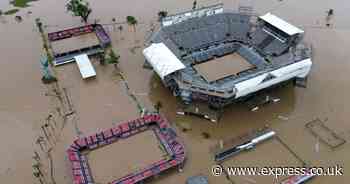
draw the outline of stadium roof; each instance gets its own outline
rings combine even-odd
[[[268,13],[264,15],[259,17],[261,19],[276,27],[277,28],[291,36],[299,33],[304,33],[304,31],[292,25],[276,16],[270,13]]]
[[[174,72],[185,68],[185,66],[172,52],[165,44],[161,43],[153,43],[148,47],[143,50],[143,53],[148,62],[152,65],[153,68],[156,72],[163,80],[165,76],[166,76]]]

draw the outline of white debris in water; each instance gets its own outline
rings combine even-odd
[[[282,120],[287,121],[289,118],[285,116],[279,115],[278,118]]]
[[[281,100],[278,98],[274,98],[273,101],[275,103],[279,102]]]
[[[219,140],[219,144],[221,150],[222,148],[223,150],[224,144],[223,140]]]
[[[317,141],[315,145],[315,152],[318,153],[319,153],[320,149],[320,143],[318,139],[317,140]]]
[[[254,112],[258,110],[260,108],[257,106],[253,108],[252,107],[251,111]]]
[[[181,115],[185,115],[185,113],[180,111],[179,111],[177,112],[176,113],[176,114]]]

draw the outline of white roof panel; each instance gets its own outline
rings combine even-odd
[[[276,16],[270,13],[268,13],[264,15],[259,17],[261,19],[272,25],[277,28],[291,36],[296,34],[299,33],[304,33],[304,31],[300,29],[299,28],[292,25]]]
[[[96,73],[93,66],[90,61],[87,55],[86,54],[82,54],[82,55],[75,56],[74,59],[75,59],[78,66],[80,72],[84,80],[85,79],[91,77],[96,76]]]
[[[153,43],[148,47],[143,50],[143,53],[148,62],[151,64],[154,70],[163,80],[165,76],[166,76],[174,72],[185,68],[185,66],[172,52],[165,44],[161,43]]]

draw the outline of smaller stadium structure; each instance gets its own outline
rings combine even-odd
[[[143,51],[146,61],[161,79],[164,85],[170,89],[175,96],[179,96],[185,104],[190,104],[195,101],[205,101],[213,108],[221,108],[253,94],[258,91],[271,87],[290,80],[305,80],[312,66],[311,57],[311,49],[305,46],[302,42],[304,31],[270,13],[258,17],[246,12],[225,12],[221,4],[164,17],[161,21],[161,26],[159,30],[153,33],[148,41],[147,46]]]

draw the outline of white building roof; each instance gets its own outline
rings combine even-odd
[[[261,19],[277,28],[291,36],[296,34],[299,33],[304,33],[304,31],[292,25],[276,16],[270,13],[268,13],[264,15],[259,17]]]
[[[85,79],[91,77],[96,76],[96,73],[93,66],[92,65],[87,55],[86,54],[82,54],[82,55],[75,56],[74,59],[75,59],[78,66],[78,67],[83,79]]]
[[[143,50],[143,53],[148,62],[152,65],[153,69],[163,80],[165,76],[166,76],[174,72],[185,68],[185,66],[172,52],[165,44],[161,43],[153,43],[153,44]]]

